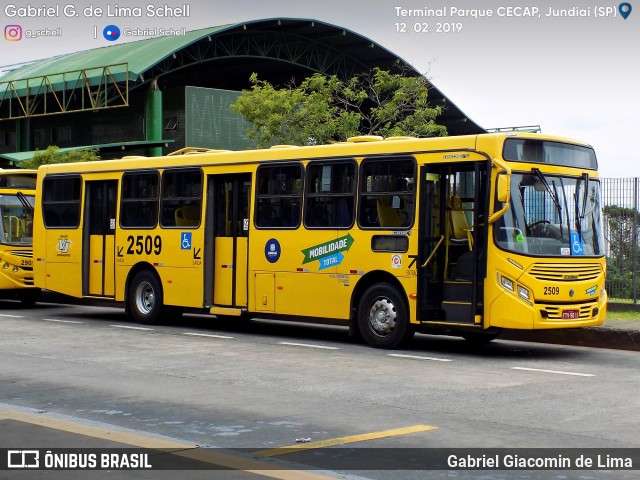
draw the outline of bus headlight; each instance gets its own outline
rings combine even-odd
[[[518,296],[525,301],[530,304],[531,304],[531,295],[529,290],[521,285],[518,284],[517,287]]]
[[[514,292],[514,282],[506,277],[502,276],[500,276],[500,281],[502,286],[506,289],[512,292]]]
[[[20,270],[19,269],[17,266],[14,266],[12,269],[13,272],[16,273]]]
[[[9,263],[5,262],[3,265],[3,269],[9,269],[10,266]]]

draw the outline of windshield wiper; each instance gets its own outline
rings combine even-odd
[[[21,203],[27,212],[28,212],[33,216],[34,212],[34,208],[33,207],[30,203],[27,198],[23,193],[19,191],[19,192],[15,193],[18,199]]]
[[[582,237],[581,223],[584,219],[586,210],[588,197],[588,193],[589,177],[587,173],[584,173],[580,179],[576,183],[576,187],[574,195],[575,204],[576,222],[576,230],[578,234]],[[579,186],[581,181],[584,182],[584,192],[582,196],[582,206],[580,206],[579,191],[580,190]]]
[[[534,172],[545,188],[555,205],[558,212],[560,228],[562,228],[562,207],[557,196],[557,192],[552,189],[547,181],[545,177],[538,168],[532,168],[532,172]]]

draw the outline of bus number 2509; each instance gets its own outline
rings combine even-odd
[[[131,235],[127,237],[128,247],[126,253],[130,255],[136,254],[140,256],[143,252],[148,255],[152,254],[152,253],[157,255],[161,253],[162,247],[162,238],[158,235],[153,237],[149,235],[145,236],[141,235],[135,236]]]

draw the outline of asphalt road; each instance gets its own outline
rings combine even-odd
[[[474,351],[461,339],[418,335],[406,350],[377,350],[349,340],[345,328],[256,320],[239,324],[221,322],[212,317],[185,316],[180,324],[145,327],[130,322],[120,309],[44,304],[28,310],[11,301],[0,304],[0,448],[14,448],[13,441],[28,439],[18,447],[58,448],[92,445],[87,439],[154,448],[156,441],[179,448],[222,447],[246,457],[284,465],[299,478],[314,473],[295,466],[309,464],[322,446],[365,449],[375,466],[384,447],[406,452],[410,449],[523,448],[578,449],[639,448],[640,375],[637,352],[498,340]],[[342,472],[338,462],[322,464],[321,477],[422,478],[635,478],[638,471],[525,472],[463,471],[431,472],[395,471],[391,474],[378,468]],[[15,421],[26,431],[35,424],[34,418],[48,420],[41,424],[59,434],[20,434]],[[192,472],[183,472],[174,478],[203,478]],[[286,447],[311,447],[299,453],[280,449]],[[165,478],[155,475],[134,478]]]

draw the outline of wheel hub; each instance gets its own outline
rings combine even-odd
[[[374,332],[380,335],[387,335],[391,333],[396,326],[397,316],[395,305],[387,298],[378,298],[372,306],[369,316],[369,323]]]
[[[152,286],[147,282],[142,282],[138,287],[136,293],[136,303],[139,311],[147,314],[151,312],[153,308],[155,301],[155,293]]]

